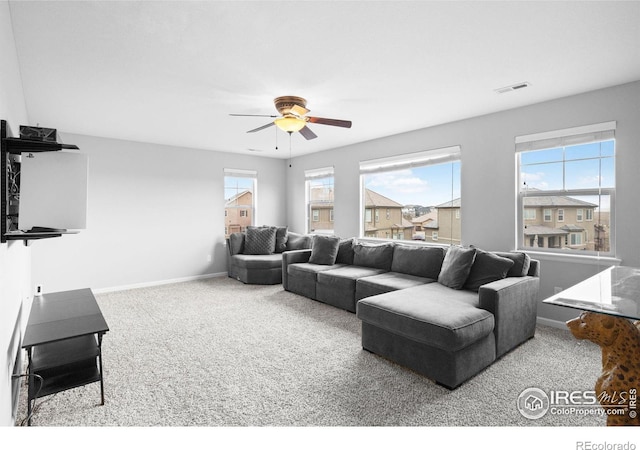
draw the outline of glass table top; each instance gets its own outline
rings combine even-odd
[[[553,304],[577,309],[633,319],[640,319],[640,269],[626,266],[613,266],[583,281],[544,300],[543,303]]]

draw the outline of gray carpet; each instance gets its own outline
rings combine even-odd
[[[282,290],[282,286],[249,286],[225,277],[96,295],[110,329],[103,342],[106,405],[100,407],[98,383],[39,399],[33,425],[44,426],[367,426],[603,426],[603,417],[549,414],[538,420],[525,419],[516,408],[517,396],[526,388],[534,386],[546,390],[592,390],[600,369],[600,350],[592,343],[576,340],[566,331],[539,325],[535,338],[527,342],[452,392],[417,374],[361,349],[360,324],[355,315]],[[25,389],[22,389],[21,416],[25,415]]]

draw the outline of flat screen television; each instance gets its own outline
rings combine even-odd
[[[22,231],[30,231],[35,227],[62,230],[80,230],[86,228],[88,170],[88,159],[86,154],[62,151],[22,153],[20,173],[20,196],[18,212],[18,228]]]

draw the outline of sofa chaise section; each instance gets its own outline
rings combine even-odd
[[[357,305],[357,314],[362,323],[362,345],[364,349],[384,357],[431,378],[449,388],[454,388],[492,363],[496,357],[494,329],[494,316],[489,312],[474,305],[477,301],[477,294],[465,291],[444,292],[450,289],[437,283],[424,285],[370,297],[359,301]]]
[[[477,292],[452,289],[436,282],[365,298],[357,302],[357,316],[362,322],[362,342],[363,348],[424,375],[449,388],[454,388],[490,365],[493,361],[532,337],[535,332],[539,265],[537,261],[532,260],[527,276],[505,278],[481,286]]]

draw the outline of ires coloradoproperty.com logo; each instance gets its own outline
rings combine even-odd
[[[628,391],[615,392],[610,394],[603,392],[599,397],[595,391],[580,391],[552,390],[547,393],[538,387],[530,387],[521,392],[517,400],[517,408],[522,416],[530,420],[540,419],[548,413],[555,415],[597,415],[601,416],[608,415],[624,415],[628,414],[630,418],[635,418],[637,414],[637,388],[632,388]],[[602,406],[603,402],[606,406]]]

